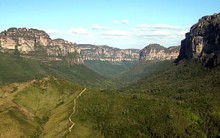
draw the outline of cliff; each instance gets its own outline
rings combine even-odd
[[[204,66],[214,67],[215,66],[220,65],[220,13],[209,16],[205,16],[200,19],[199,19],[198,23],[197,23],[191,27],[190,32],[189,32],[185,34],[185,38],[181,43],[181,47],[179,55],[176,61],[177,64],[180,60],[187,59],[187,60],[192,59],[196,59],[203,63]]]
[[[65,60],[71,64],[82,64],[84,60],[93,60],[110,61],[114,62],[115,61],[132,61],[140,59],[147,60],[161,60],[159,61],[175,59],[179,53],[179,47],[174,47],[166,48],[157,44],[153,44],[149,45],[140,51],[139,49],[123,49],[115,48],[104,45],[99,46],[88,44],[78,44],[72,43],[62,39],[51,39],[49,35],[45,32],[41,30],[34,29],[20,28],[9,28],[9,29],[0,33],[0,52],[18,52],[22,56],[28,58],[32,58],[40,60],[47,60],[51,61],[60,60]]]
[[[80,49],[74,44],[70,42],[66,41],[62,39],[56,39],[52,40],[49,35],[45,32],[41,30],[34,29],[20,28],[10,28],[6,31],[4,31],[0,33],[0,50],[3,52],[9,52],[18,51],[22,56],[32,58],[36,58],[37,57],[46,60],[62,60],[64,56],[65,58],[69,60],[69,54],[71,53],[77,55],[81,54],[80,53]],[[70,60],[77,64],[81,64],[83,62],[80,56],[74,56],[74,60],[72,59]]]
[[[139,49],[123,49],[115,48],[107,46],[99,46],[87,44],[78,44],[77,46],[81,49],[81,53],[83,60],[93,60],[110,61],[130,61],[137,60],[139,56]]]
[[[168,60],[176,59],[179,53],[179,48],[181,48],[177,46],[173,46],[168,48],[162,46],[158,44],[150,44],[140,51],[140,60],[157,60],[161,61]]]

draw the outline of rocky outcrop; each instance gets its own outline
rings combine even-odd
[[[161,61],[168,60],[176,59],[179,54],[179,50],[180,48],[179,46],[175,46],[167,48],[162,46],[158,44],[150,44],[140,51],[140,58],[138,59],[142,60],[146,60],[144,61],[151,60],[157,60]]]
[[[118,61],[122,61],[124,60],[129,61],[138,60],[139,54],[139,49],[123,49],[115,48],[107,46],[101,45],[103,46],[99,46],[87,44],[79,44],[76,46],[80,47],[81,51],[81,53],[83,60],[94,60],[109,61],[113,61],[111,62]]]
[[[3,52],[7,52],[17,50],[22,56],[31,58],[32,57],[40,56],[42,57],[43,55],[43,59],[52,60],[60,60],[65,59],[62,57],[67,57],[72,53],[79,56],[74,56],[74,59],[67,58],[69,59],[67,60],[75,61],[70,63],[76,63],[80,64],[84,62],[83,61],[79,55],[80,55],[80,49],[74,44],[70,42],[66,41],[62,39],[56,39],[52,40],[49,35],[45,32],[41,30],[34,29],[20,28],[10,28],[6,31],[4,31],[0,33],[0,50]]]
[[[41,30],[34,29],[20,28],[9,28],[8,30],[0,33],[0,51],[5,52],[12,52],[16,51],[24,57],[37,59],[42,60],[65,60],[71,64],[82,64],[84,60],[96,60],[117,62],[120,61],[132,61],[140,59],[143,60],[161,60],[159,61],[175,59],[178,55],[179,51],[179,47],[174,47],[166,48],[157,44],[152,44],[146,47],[140,51],[139,49],[123,49],[115,48],[104,45],[99,46],[88,44],[78,44],[72,43],[62,39],[56,39],[52,40],[49,35],[45,32]]]
[[[181,60],[186,59],[197,59],[201,62],[206,66],[210,66],[213,67],[219,65],[220,65],[220,13],[209,16],[205,16],[200,19],[196,24],[191,27],[190,32],[186,33],[185,36],[186,37],[181,43],[181,47],[179,55],[176,61],[177,63]]]
[[[20,52],[24,53],[28,53],[30,51],[34,51],[34,47],[38,45],[45,46],[51,45],[51,40],[48,34],[47,34],[43,31],[34,29],[18,28],[10,28],[6,31],[4,31],[0,33],[0,39],[1,47],[4,49],[15,49],[17,48]]]

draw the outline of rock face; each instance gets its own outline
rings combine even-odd
[[[181,42],[181,47],[179,55],[176,61],[178,63],[180,60],[185,59],[193,59],[191,58],[197,59],[201,62],[206,66],[210,66],[212,67],[216,66],[220,64],[220,13],[209,16],[205,16],[200,19],[197,24],[193,25],[188,33],[185,34],[186,38]]]
[[[42,60],[65,60],[71,64],[82,64],[84,60],[94,60],[109,61],[116,62],[125,60],[126,61],[132,61],[140,59],[143,60],[161,60],[159,61],[175,59],[179,53],[179,47],[174,47],[166,48],[157,44],[152,44],[146,47],[140,51],[139,49],[123,49],[115,48],[103,45],[99,46],[88,44],[78,44],[72,43],[62,39],[56,39],[52,40],[49,35],[45,32],[41,30],[34,29],[20,28],[9,28],[8,30],[0,33],[0,52],[13,52],[17,51],[21,56],[28,58],[32,58]]]
[[[46,55],[46,59],[51,60],[62,60],[64,56],[65,58],[69,60],[70,54],[75,54],[75,55],[70,57],[74,58],[75,59],[71,59],[72,62],[70,63],[75,63],[79,64],[83,63],[83,60],[79,57],[81,56],[75,56],[80,54],[80,49],[74,44],[70,42],[66,41],[62,39],[56,39],[52,40],[49,35],[45,32],[41,30],[34,29],[20,28],[10,28],[6,31],[4,31],[0,33],[0,50],[3,52],[8,52],[16,50],[25,57],[41,56],[45,56],[41,58],[45,58]]]
[[[112,61],[112,62],[116,61],[120,61],[124,60],[129,61],[138,60],[139,54],[139,49],[120,49],[107,46],[99,46],[87,44],[79,44],[76,46],[80,47],[81,51],[81,53],[83,60],[95,60],[108,61]]]
[[[143,60],[157,60],[161,61],[168,60],[176,59],[179,54],[179,51],[180,47],[178,46],[174,46],[167,48],[162,46],[158,44],[150,44],[140,51],[140,58],[138,59]]]
[[[6,31],[4,31],[0,33],[0,39],[1,47],[4,49],[15,49],[17,48],[20,52],[25,53],[27,53],[31,51],[34,51],[34,47],[38,45],[46,46],[51,45],[51,40],[48,34],[47,34],[43,31],[38,30],[34,29],[18,28],[10,28]]]

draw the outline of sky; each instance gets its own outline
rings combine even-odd
[[[15,27],[19,28],[22,27],[39,29],[47,32],[52,39],[61,38],[79,44],[84,44],[107,45],[120,48],[136,48],[140,49],[152,43],[157,43],[166,47],[180,45],[181,40],[184,39],[185,33],[189,31],[191,26],[196,23],[202,16],[209,15],[220,12],[220,0],[32,0],[2,0],[0,3],[0,31],[4,31],[11,27]]]

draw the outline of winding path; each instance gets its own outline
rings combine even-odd
[[[76,101],[86,90],[86,88],[78,94],[74,100],[74,104],[72,109],[73,111],[69,117],[69,121],[72,125],[69,127],[69,131],[71,134],[71,131],[75,124],[72,120],[71,118],[75,112],[76,110],[75,111],[76,105]]]

